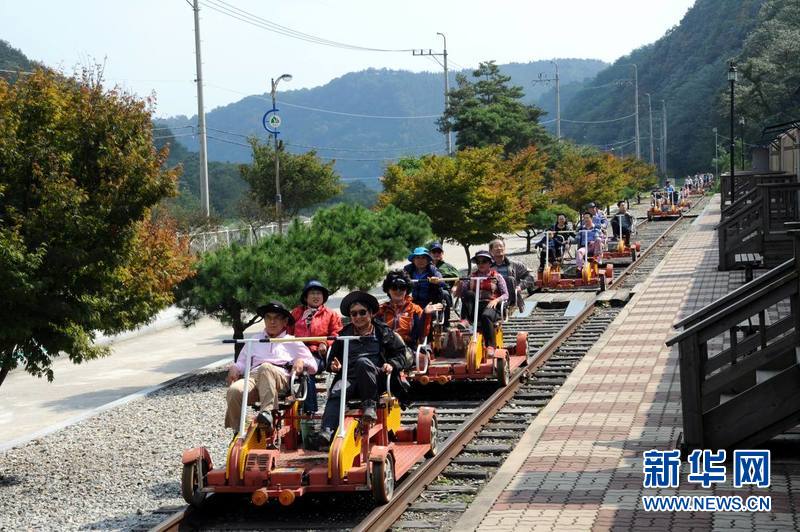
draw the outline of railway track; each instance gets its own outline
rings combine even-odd
[[[513,318],[503,326],[508,338],[514,338],[517,331],[528,331],[528,364],[513,375],[509,385],[500,389],[493,383],[472,383],[469,387],[449,388],[446,396],[434,393],[415,402],[404,420],[411,422],[411,412],[423,405],[436,407],[439,423],[439,453],[419,465],[395,488],[394,498],[388,504],[374,508],[369,495],[306,496],[289,507],[258,508],[248,504],[246,498],[212,497],[203,509],[183,508],[150,530],[371,530],[448,530],[502,463],[527,427],[554,395],[576,365],[600,337],[617,315],[619,308],[596,306],[592,300],[577,315],[565,316],[564,308],[537,308],[530,316]],[[649,275],[680,235],[679,229],[690,223],[691,218],[684,217],[672,222],[648,222],[640,226],[639,239],[648,245],[631,265],[615,278],[610,290],[628,290]],[[693,209],[700,210],[705,203],[704,197]]]

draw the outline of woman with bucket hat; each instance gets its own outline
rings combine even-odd
[[[290,333],[300,337],[327,336],[336,336],[342,328],[342,321],[340,316],[325,305],[329,297],[329,291],[319,280],[310,280],[306,284],[300,297],[300,304],[293,309],[291,313],[294,320],[294,325],[290,327]],[[318,373],[324,370],[327,351],[334,341],[330,340],[326,342],[307,342],[307,346],[317,361]],[[316,383],[312,376],[308,378],[307,398],[302,409],[307,413],[315,413],[318,409]]]
[[[477,252],[470,260],[476,264],[476,269],[470,273],[471,280],[461,280],[456,289],[456,295],[462,297],[462,318],[472,321],[474,314],[474,305],[477,299],[479,318],[479,326],[487,348],[487,356],[493,356],[495,348],[495,323],[500,317],[499,302],[508,300],[508,290],[504,279],[493,267],[493,258],[489,251],[482,250]],[[479,283],[477,298],[474,278],[483,278]]]
[[[351,317],[351,322],[340,331],[341,336],[360,336],[364,338],[349,341],[348,366],[348,374],[343,377],[341,373],[344,350],[343,342],[338,341],[334,343],[329,352],[328,361],[328,370],[335,374],[322,417],[321,431],[312,435],[313,446],[321,450],[327,448],[338,425],[338,414],[342,393],[342,387],[346,386],[348,399],[361,399],[364,420],[375,422],[377,418],[377,400],[385,384],[385,378],[380,375],[392,374],[392,393],[403,401],[400,372],[406,369],[406,348],[401,338],[384,323],[375,317],[379,309],[378,300],[368,292],[354,291],[347,295],[341,302],[340,308],[342,315]]]

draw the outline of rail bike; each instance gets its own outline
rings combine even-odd
[[[422,457],[436,454],[437,419],[434,407],[418,408],[416,422],[412,425],[402,425],[400,402],[392,396],[387,374],[387,390],[378,401],[376,422],[367,422],[357,404],[347,402],[347,386],[343,386],[338,427],[328,452],[304,449],[302,422],[321,417],[301,414],[301,404],[305,397],[305,378],[296,379],[293,374],[290,384],[290,395],[282,399],[273,414],[273,426],[268,428],[261,426],[257,420],[247,421],[248,380],[251,368],[250,342],[286,342],[335,340],[344,342],[342,373],[347,376],[349,341],[361,338],[357,336],[340,336],[231,340],[223,342],[245,344],[244,392],[238,432],[228,446],[224,466],[214,469],[207,447],[194,447],[183,452],[182,494],[187,503],[195,507],[201,506],[209,494],[231,493],[250,494],[252,503],[260,507],[273,499],[286,506],[307,493],[371,492],[377,504],[387,503],[392,497],[395,485]]]
[[[556,291],[567,290],[595,290],[604,291],[608,285],[613,282],[614,268],[613,264],[602,264],[603,251],[597,256],[587,256],[580,270],[571,268],[572,272],[568,272],[563,260],[563,253],[560,259],[551,264],[549,257],[549,240],[546,241],[546,258],[544,268],[538,272],[536,280],[536,287],[540,290]],[[549,235],[545,234],[548,240]]]
[[[480,305],[475,303],[472,324],[464,320],[451,322],[446,328],[442,312],[437,314],[433,321],[430,334],[416,350],[415,369],[409,376],[413,381],[425,385],[432,383],[445,384],[452,381],[475,380],[495,380],[502,386],[509,384],[513,371],[527,362],[528,336],[527,332],[521,331],[517,333],[513,346],[508,349],[504,347],[503,324],[513,310],[502,301],[500,312],[501,319],[495,323],[494,349],[488,349],[484,336],[478,329]],[[446,278],[441,281],[467,280],[476,283],[476,300],[479,300],[480,284],[487,277],[467,277],[465,278]]]
[[[636,261],[637,256],[641,249],[641,243],[637,241],[633,241],[630,245],[626,245],[624,237],[622,233],[622,220],[620,215],[618,225],[620,228],[620,234],[613,234],[601,256],[601,260],[605,262],[611,262],[615,264],[629,264]],[[636,232],[635,226],[630,228],[631,238]]]
[[[650,208],[647,213],[647,217],[648,221],[669,220],[680,218],[683,214],[683,210],[691,207],[691,203],[680,197],[679,193],[676,191],[671,193],[666,192],[662,193],[653,193]]]

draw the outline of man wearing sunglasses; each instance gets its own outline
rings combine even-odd
[[[405,344],[402,339],[383,322],[374,317],[380,308],[376,298],[367,292],[355,291],[347,295],[341,302],[340,308],[342,315],[350,317],[351,323],[345,326],[339,334],[343,336],[360,336],[365,338],[349,341],[348,375],[343,379],[341,374],[344,348],[343,342],[339,341],[335,342],[329,351],[328,362],[328,369],[335,374],[322,417],[322,431],[313,436],[312,441],[314,447],[323,451],[329,446],[334,432],[338,424],[338,415],[343,386],[347,387],[347,400],[361,400],[364,420],[374,422],[377,418],[376,406],[379,395],[385,388],[385,374],[392,374],[392,391],[402,401],[403,388],[400,384],[399,373],[406,368]]]

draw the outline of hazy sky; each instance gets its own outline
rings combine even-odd
[[[206,111],[238,100],[245,95],[269,92],[269,78],[291,72],[293,81],[281,83],[279,90],[316,87],[346,73],[371,67],[441,72],[441,67],[428,57],[413,57],[410,52],[382,52],[353,50],[314,44],[269,31],[219,12],[227,10],[259,24],[274,23],[298,32],[350,45],[391,50],[420,48],[441,50],[442,41],[436,32],[446,33],[451,68],[473,68],[479,61],[520,62],[557,57],[596,58],[610,62],[641,45],[655,41],[680,20],[694,0],[482,0],[407,0],[391,2],[383,0],[201,0],[201,32]],[[189,0],[0,0],[1,38],[33,59],[71,73],[78,66],[105,62],[105,78],[143,96],[156,92],[157,115],[196,114],[194,24]]]

